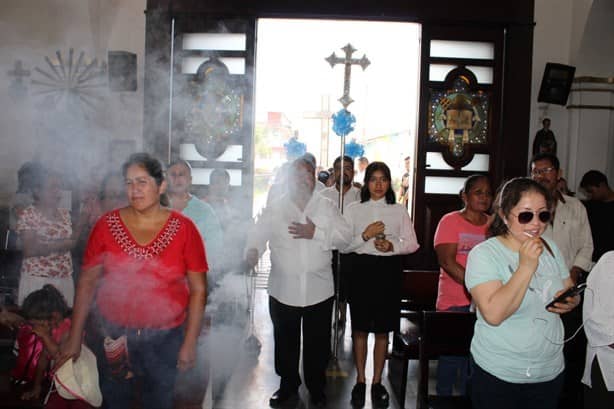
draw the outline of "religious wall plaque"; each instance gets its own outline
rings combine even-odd
[[[469,71],[463,68],[465,72],[449,73],[454,76],[447,81],[450,85],[440,88],[431,87],[428,117],[428,141],[446,145],[448,149],[444,158],[448,156],[450,162],[458,162],[472,154],[468,150],[470,145],[485,145],[488,141],[489,94],[478,88],[474,75]],[[458,163],[449,163],[457,168]]]
[[[216,58],[211,58],[199,67],[195,78],[190,84],[190,91],[192,98],[188,107],[185,122],[185,131],[189,140],[194,143],[199,153],[209,160],[213,160],[221,155],[225,151],[231,140],[241,129],[243,124],[243,96],[240,88],[235,86],[226,66]]]

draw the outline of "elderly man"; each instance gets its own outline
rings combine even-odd
[[[274,329],[275,355],[275,369],[280,378],[280,387],[270,399],[270,405],[274,408],[297,398],[298,387],[301,383],[299,372],[301,325],[303,330],[303,369],[306,387],[309,391],[312,403],[319,408],[326,404],[325,387],[325,371],[330,354],[331,316],[333,301],[333,281],[331,267],[332,248],[345,248],[352,239],[350,228],[332,202],[319,194],[314,194],[315,178],[313,164],[303,157],[293,162],[289,169],[287,193],[267,206],[248,237],[246,260],[252,267],[264,251],[268,241],[271,254],[271,270],[269,280],[269,307]]]

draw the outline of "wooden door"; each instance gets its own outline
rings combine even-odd
[[[206,194],[210,173],[216,169],[224,169],[230,176],[230,195],[233,199],[233,203],[243,216],[251,217],[253,158],[252,152],[253,114],[255,38],[255,20],[250,18],[224,18],[196,13],[173,15],[172,29],[173,33],[172,50],[171,126],[169,138],[170,160],[180,158],[188,161],[192,167],[194,193],[201,197]]]
[[[414,223],[421,248],[418,253],[408,258],[407,267],[425,269],[439,269],[433,246],[433,237],[439,221],[443,215],[462,206],[459,194],[465,179],[472,174],[487,174],[493,181],[498,179],[495,165],[500,159],[500,132],[503,47],[504,32],[502,28],[469,28],[461,26],[436,26],[423,24],[420,91],[420,115],[418,136]]]

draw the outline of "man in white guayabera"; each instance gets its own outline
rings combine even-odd
[[[298,398],[298,388],[301,383],[299,372],[301,325],[303,332],[303,369],[305,385],[309,391],[312,404],[318,408],[326,405],[325,386],[325,373],[330,353],[331,322],[334,288],[331,267],[332,250],[345,247],[351,240],[350,228],[334,203],[319,194],[314,194],[315,178],[313,163],[301,157],[290,165],[286,194],[267,205],[248,238],[246,250],[246,262],[253,267],[264,250],[268,241],[271,254],[271,270],[269,280],[269,308],[274,330],[275,352],[275,371],[281,377],[280,386],[270,399],[270,406],[277,407]]]

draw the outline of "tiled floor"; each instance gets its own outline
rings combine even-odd
[[[234,343],[233,355],[227,354],[236,364],[224,388],[214,387],[212,401],[206,406],[218,409],[260,409],[269,407],[269,396],[279,387],[279,379],[274,370],[272,327],[269,316],[266,290],[261,289],[256,291],[255,326],[255,335],[261,343],[260,353],[257,357],[249,354],[242,340]],[[340,339],[337,364],[330,367],[326,392],[328,400],[327,408],[350,408],[350,393],[355,381],[355,370],[353,365],[351,335],[349,324]],[[408,389],[405,408],[415,408],[416,384],[418,370],[417,362],[410,362]],[[300,389],[300,400],[287,408],[310,408],[309,395],[303,385]],[[232,346],[233,342],[227,338],[222,341],[215,340],[213,348],[223,350]],[[365,409],[372,409],[368,388]],[[395,409],[400,407],[392,396],[389,408]],[[372,363],[369,358],[367,366],[367,376],[372,373]],[[383,383],[391,392],[385,371]],[[215,362],[212,366],[212,376],[215,380],[216,367]],[[227,360],[222,359],[227,367],[232,366]],[[213,359],[221,354],[214,353]]]

